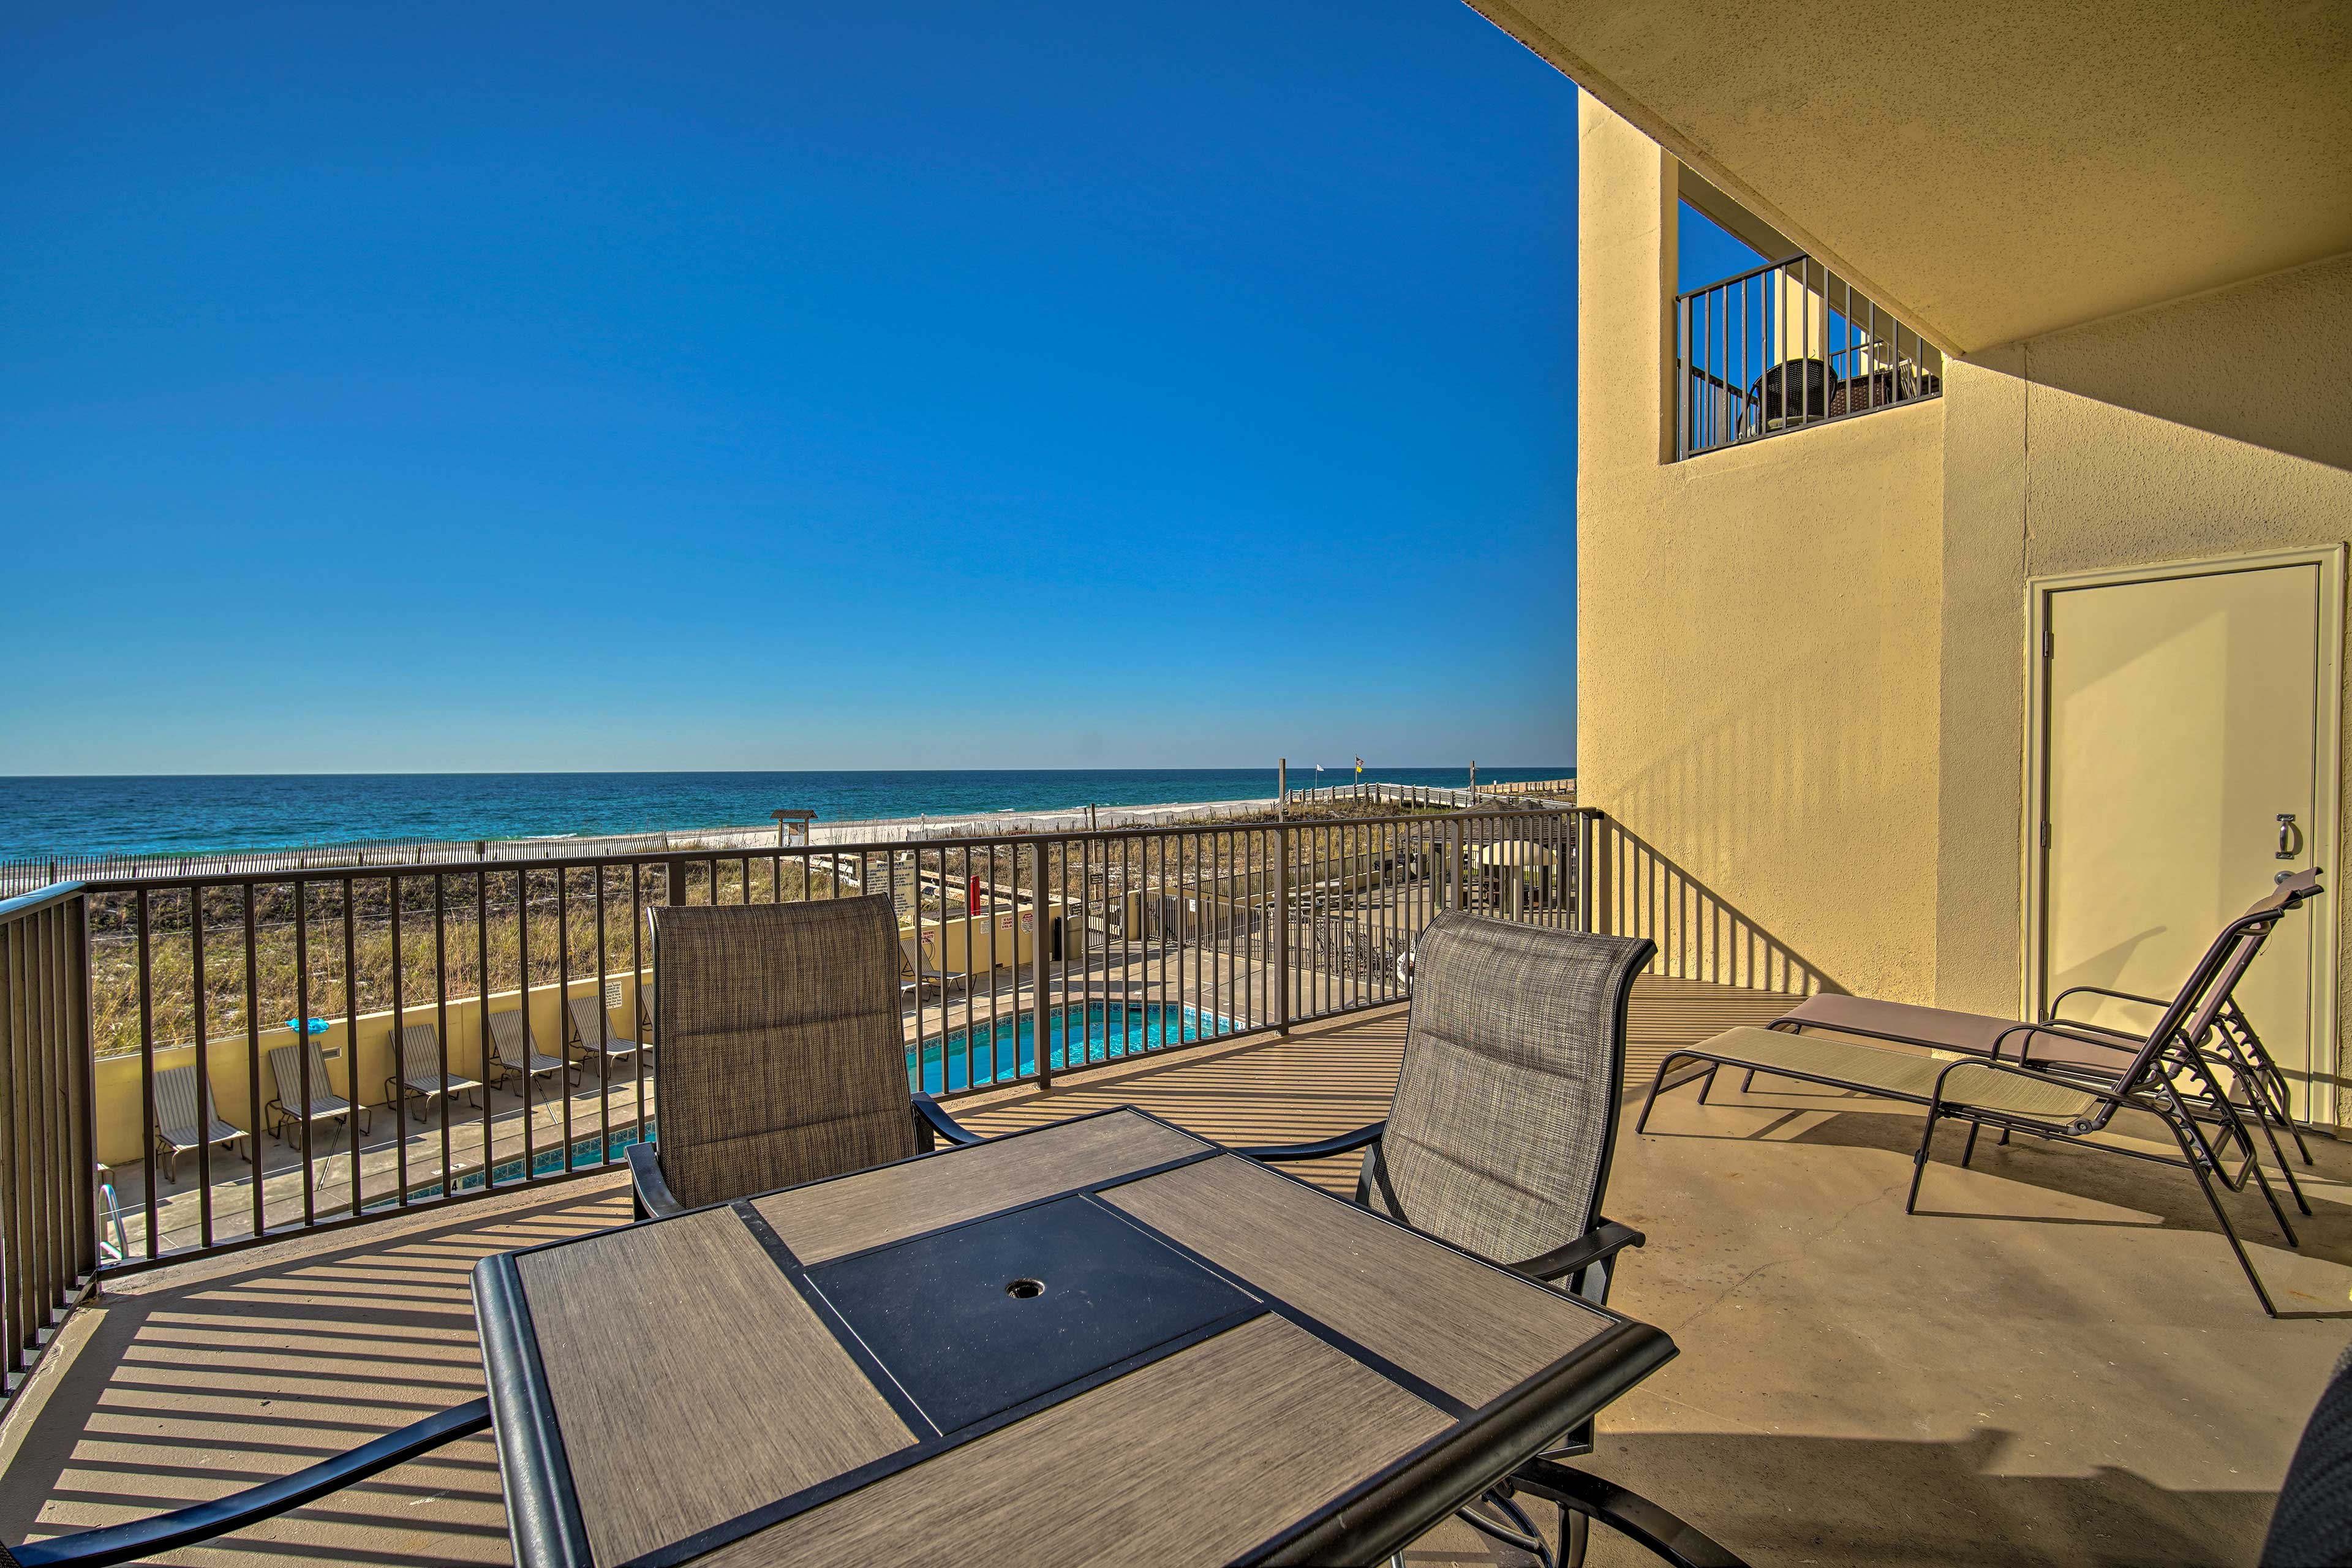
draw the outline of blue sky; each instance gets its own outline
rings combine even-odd
[[[1573,761],[1575,99],[1570,84],[1454,0],[1369,0],[1319,10],[1247,4],[530,6],[472,3],[380,7],[12,7],[1,26],[0,498],[13,567],[0,675],[0,773],[1258,764],[1278,753],[1538,764]]]

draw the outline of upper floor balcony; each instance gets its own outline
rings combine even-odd
[[[1939,396],[1945,370],[1940,351],[1819,261],[1798,253],[1678,295],[1674,302],[1677,458]]]

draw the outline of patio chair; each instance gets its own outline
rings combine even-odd
[[[602,1057],[609,1063],[629,1067],[642,1047],[638,1039],[612,1026],[609,1016],[618,999],[618,984],[607,984],[600,1014],[600,1002],[594,997],[569,997],[565,1018],[567,1051],[575,1052],[580,1062]]]
[[[249,1136],[218,1117],[208,1083],[204,1086],[200,1114],[196,1069],[193,1065],[160,1070],[154,1075],[155,1151],[165,1163],[165,1180],[176,1182],[176,1159],[182,1153],[207,1146],[233,1147],[240,1141],[247,1141],[247,1159],[251,1162]]]
[[[902,937],[900,941],[901,955],[900,973],[901,994],[909,989],[930,990],[945,1000],[948,986],[953,984],[969,993],[971,975],[962,972],[944,972],[929,962],[915,937]]]
[[[495,1068],[489,1079],[493,1088],[517,1073],[531,1080],[567,1071],[567,1063],[561,1058],[541,1054],[536,1048],[535,1040],[520,1008],[489,1013],[488,1019],[493,1045]]]
[[[2048,1005],[2039,1023],[2066,1023],[2068,1031],[2053,1035],[2015,1020],[1858,997],[1822,994],[1810,997],[1769,1026],[1796,1033],[1816,1030],[1880,1038],[1975,1056],[2063,1066],[2111,1077],[2147,1044],[2147,1037],[2062,1016],[2070,998],[2101,996],[2162,1011],[2168,999],[2087,985],[2067,988]],[[2284,876],[2216,941],[2236,944],[2210,1033],[2200,1043],[2231,1068],[2231,1089],[2255,1113],[2301,1212],[2312,1213],[2271,1129],[2284,1131],[2307,1166],[2312,1159],[2301,1130],[2292,1118],[2288,1081],[2234,997],[2236,982],[2255,959],[2276,922],[2273,919],[2244,928],[2244,921],[2289,911],[2324,892],[2316,868]]]
[[[627,1149],[639,1215],[657,1216],[902,1159],[928,1150],[937,1137],[960,1145],[980,1142],[925,1094],[909,1091],[898,994],[897,927],[886,895],[800,903],[719,907],[664,907],[654,911],[661,1048],[655,1079],[660,1111],[658,1142]]]
[[[491,1428],[488,1398],[480,1397],[437,1413],[348,1451],[294,1472],[221,1498],[142,1519],[29,1542],[11,1549],[0,1544],[0,1568],[93,1568],[149,1558],[250,1527],[463,1438]]]
[[[2254,1182],[2290,1246],[2298,1240],[2264,1173],[2252,1136],[2200,1043],[2208,1038],[2259,942],[2251,939],[2283,919],[2300,899],[2265,901],[2225,928],[2126,1065],[2087,1068],[2042,1056],[2029,1061],[1972,1056],[1952,1059],[1769,1029],[1740,1027],[1665,1055],[1654,1079],[1634,1131],[1643,1131],[1668,1073],[1679,1061],[1739,1068],[1923,1106],[1928,1112],[1916,1156],[1906,1213],[1914,1212],[1937,1122],[1956,1119],[1971,1124],[1961,1163],[1969,1163],[1979,1131],[1988,1126],[2191,1171],[2265,1314],[2278,1314],[2214,1188],[2215,1178],[2234,1191]],[[2161,1121],[2179,1150],[2179,1159],[2094,1138],[2123,1110],[2145,1110]],[[2114,1049],[2111,1042],[2063,1022],[2009,1025],[2011,1033]],[[2234,1177],[2225,1168],[2224,1145],[2243,1160]]]
[[[289,1128],[344,1121],[352,1116],[352,1102],[332,1092],[332,1081],[317,1041],[309,1039],[272,1048],[268,1056],[278,1096],[264,1110],[270,1135],[290,1142]],[[368,1121],[364,1107],[358,1110],[358,1127],[364,1133]],[[310,1092],[306,1100],[303,1090],[305,1052],[307,1056]]]
[[[2314,1565],[2352,1563],[2352,1348],[2339,1356],[2298,1442],[2277,1498],[2260,1560],[2263,1568],[2310,1568]]]
[[[417,1100],[416,1118],[422,1121],[434,1100],[474,1090],[476,1105],[479,1104],[480,1081],[444,1072],[446,1063],[436,1026],[431,1023],[406,1025],[400,1032],[398,1046],[399,1060],[396,1074],[385,1081],[385,1102],[405,1108],[410,1100]]]
[[[1292,1163],[1362,1151],[1356,1201],[1385,1215],[1598,1305],[1605,1303],[1618,1252],[1646,1238],[1601,1214],[1621,1107],[1627,1010],[1634,978],[1656,951],[1651,941],[1539,928],[1458,911],[1437,916],[1419,940],[1399,1083],[1387,1120],[1319,1142],[1237,1150],[1258,1160]],[[1509,1493],[1515,1489],[1545,1496],[1562,1506],[1565,1560],[1580,1560],[1587,1518],[1598,1518],[1638,1541],[1670,1540],[1688,1562],[1737,1562],[1729,1553],[1663,1510],[1558,1463],[1592,1450],[1589,1420],[1549,1444],[1539,1458],[1461,1516],[1482,1532],[1551,1563],[1551,1548]]]

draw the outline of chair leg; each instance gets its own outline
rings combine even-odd
[[[1707,1104],[1707,1094],[1714,1085],[1721,1064],[1717,1062],[1709,1070],[1700,1088],[1698,1095],[1698,1103],[1702,1105]]]
[[[1969,1168],[1981,1124],[1972,1121],[1964,1145],[1963,1154],[1959,1162],[1960,1167]]]
[[[1676,1568],[1746,1568],[1743,1560],[1684,1520],[1646,1499],[1593,1475],[1539,1458],[1528,1462],[1511,1476],[1512,1488],[1547,1498],[1571,1513],[1596,1519]]]
[[[1638,1135],[1645,1130],[1648,1119],[1667,1072],[1677,1060],[1683,1059],[1680,1054],[1670,1052],[1662,1061],[1646,1095],[1634,1130]]]
[[[1741,1086],[1741,1091],[1744,1096],[1750,1091],[1755,1079],[1755,1069],[1749,1068],[1744,1074]]]
[[[2201,1139],[2194,1142],[2168,1116],[2166,1121],[2229,1244],[2234,1257],[2267,1316],[2275,1320],[2280,1314],[2257,1274],[2210,1182],[2205,1163],[2200,1157]]]
[[[1937,1118],[1936,1107],[1930,1106],[1920,1142],[1915,1157],[1915,1169],[1906,1197],[1906,1213],[1909,1215],[1916,1212],[1916,1204],[1929,1153],[1930,1146]]]

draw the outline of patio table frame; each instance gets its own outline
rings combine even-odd
[[[850,1563],[940,1555],[1128,1562],[1371,1563],[1383,1560],[1633,1385],[1676,1352],[1665,1333],[1516,1274],[1130,1108],[1117,1108],[767,1194],[483,1259],[473,1282],[516,1563],[530,1568],[673,1568],[681,1563]],[[1197,1289],[1211,1315],[1049,1386],[1058,1331],[985,1363],[957,1359],[956,1312],[994,1289],[940,1260],[988,1269],[1032,1268],[1055,1299],[1034,1323],[1124,1324]],[[950,1342],[909,1348],[876,1329],[878,1297],[855,1294],[864,1272],[911,1269],[945,1283],[905,1312]],[[1055,1250],[1057,1226],[1113,1232],[1146,1266],[1083,1276],[1089,1251]],[[698,1257],[708,1268],[652,1268]]]

